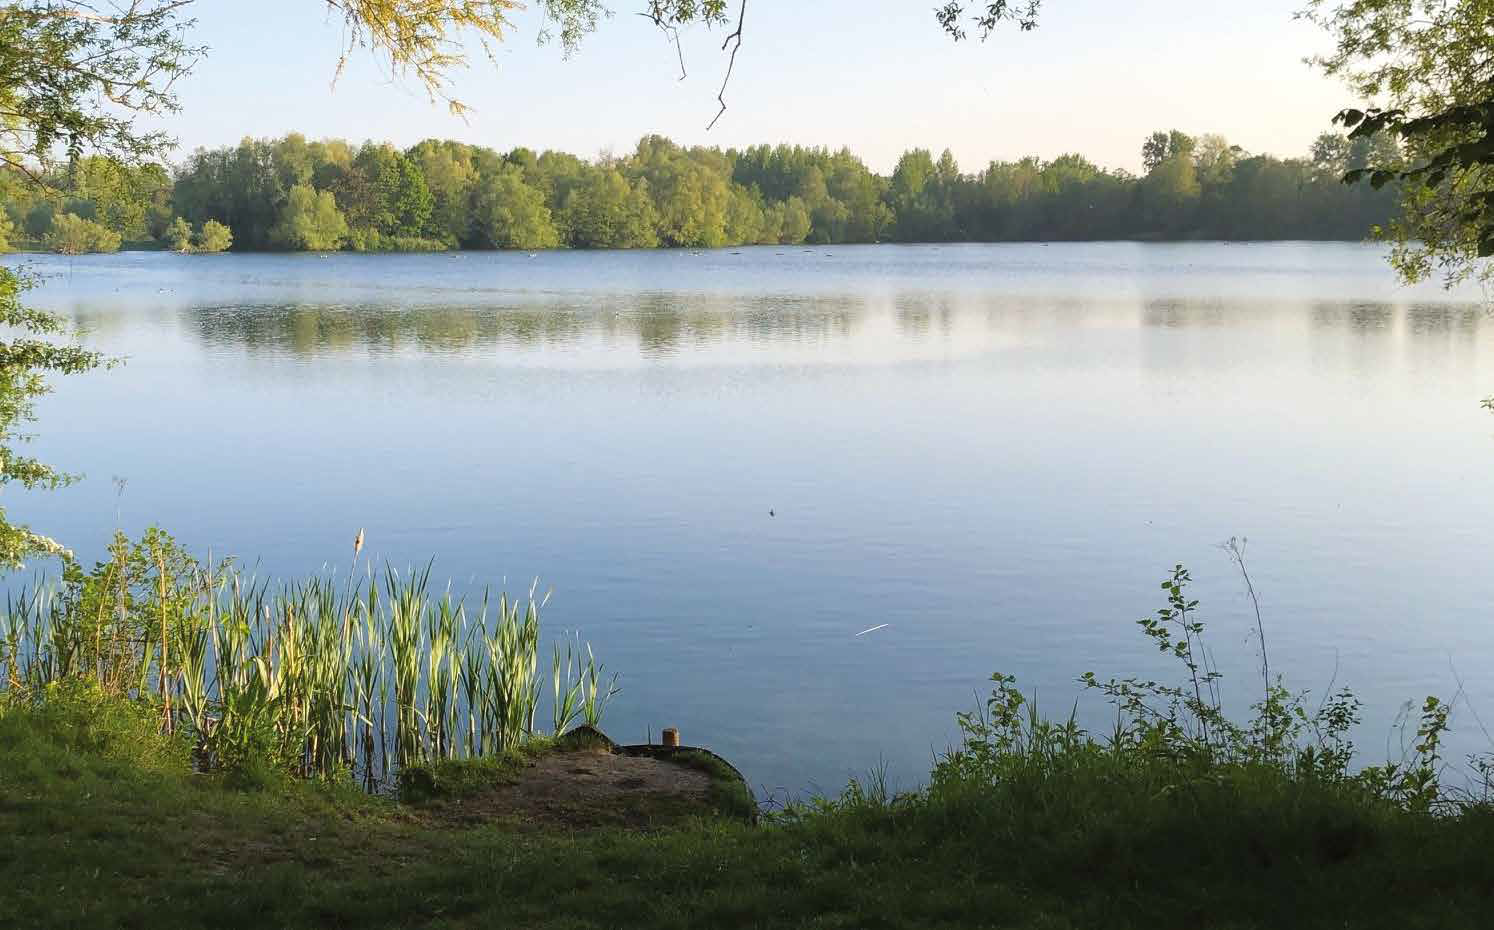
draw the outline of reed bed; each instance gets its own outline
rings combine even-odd
[[[204,564],[188,556],[165,533],[151,529],[136,544],[118,535],[107,560],[88,573],[69,565],[61,580],[40,580],[8,598],[0,623],[0,700],[36,700],[61,683],[78,682],[154,705],[164,730],[191,738],[203,769],[233,769],[266,764],[307,777],[355,777],[371,791],[389,784],[401,769],[452,759],[502,755],[546,734],[535,728],[544,683],[539,671],[540,617],[550,595],[537,596],[537,582],[522,597],[484,593],[476,603],[430,588],[431,566],[405,572],[364,564],[361,578],[353,567],[341,582],[331,574],[279,585],[246,575],[232,563]],[[617,688],[587,645],[574,638],[555,643],[551,659],[551,736],[582,723],[596,725]]]

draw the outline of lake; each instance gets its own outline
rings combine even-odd
[[[402,566],[427,560],[457,588],[554,586],[546,630],[577,630],[623,678],[604,728],[626,742],[671,725],[736,762],[760,793],[828,792],[882,764],[895,787],[918,785],[993,670],[1016,674],[1046,710],[1105,728],[1112,714],[1073,679],[1166,670],[1133,623],[1164,603],[1158,584],[1175,563],[1186,563],[1237,712],[1260,686],[1250,600],[1220,541],[1244,535],[1274,665],[1297,688],[1354,687],[1367,704],[1359,741],[1368,763],[1400,752],[1394,722],[1405,701],[1466,688],[1451,737],[1457,753],[1489,747],[1469,708],[1494,723],[1493,418],[1478,402],[1494,392],[1494,326],[1473,292],[1400,287],[1373,245],[1105,243],[407,255],[8,256],[50,276],[30,302],[64,312],[123,366],[66,380],[41,404],[36,455],[87,477],[59,493],[8,496],[9,514],[97,559],[113,529],[162,525],[199,554],[236,555],[279,577],[347,563],[355,533],[366,527],[367,555]]]

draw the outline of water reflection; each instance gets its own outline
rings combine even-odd
[[[629,345],[645,357],[673,356],[682,348],[745,340],[761,344],[799,345],[849,339],[864,308],[847,299],[731,301],[695,298],[687,301],[660,296],[639,300],[626,307],[582,306],[567,301],[538,306],[468,308],[441,306],[395,308],[381,305],[328,305],[216,306],[188,309],[172,315],[204,346],[260,354],[319,356],[350,352],[373,353],[429,352],[439,354],[496,349],[560,349],[586,344]],[[74,316],[83,331],[105,335],[122,323],[118,316],[110,313],[79,311]]]
[[[393,307],[371,304],[239,306],[209,306],[168,313],[202,346],[254,355],[327,356],[348,353],[392,354],[417,353],[442,354],[561,350],[588,346],[627,351],[646,359],[663,359],[730,344],[762,348],[797,348],[874,341],[898,354],[914,357],[933,340],[971,350],[1040,340],[1043,335],[1073,329],[1259,329],[1262,325],[1378,341],[1402,338],[1444,346],[1475,342],[1490,319],[1477,305],[1338,302],[1263,305],[1249,301],[1168,299],[1144,302],[1139,308],[1067,301],[954,300],[909,294],[887,302],[846,297],[802,300],[682,297],[655,295],[626,304],[585,305],[558,301],[550,304],[469,308],[455,306]],[[81,329],[100,338],[131,324],[117,314],[80,310],[74,316]]]

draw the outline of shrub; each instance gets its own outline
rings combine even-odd
[[[963,742],[936,763],[930,791],[936,796],[957,796],[1026,784],[1032,794],[1102,797],[1101,785],[1120,786],[1122,795],[1173,798],[1169,803],[1195,803],[1214,792],[1263,791],[1270,794],[1310,791],[1410,812],[1426,812],[1452,803],[1441,785],[1441,738],[1448,726],[1448,706],[1433,696],[1426,699],[1412,748],[1397,762],[1355,770],[1351,730],[1359,721],[1359,701],[1346,688],[1309,704],[1307,691],[1291,692],[1280,679],[1267,680],[1246,724],[1237,723],[1225,711],[1197,600],[1188,597],[1189,572],[1179,564],[1162,584],[1168,604],[1137,624],[1145,635],[1182,667],[1177,684],[1133,677],[1101,679],[1088,672],[1078,682],[1104,695],[1118,713],[1113,731],[1099,739],[1078,726],[1076,713],[1061,722],[1045,718],[1009,675],[994,673],[992,692],[981,708],[956,715]]]
[[[444,251],[449,248],[448,244],[440,240],[415,236],[393,235],[385,235],[374,229],[360,228],[350,231],[347,244],[349,249],[360,252],[423,252]]]
[[[122,241],[121,236],[109,228],[71,213],[63,213],[54,219],[44,241],[49,250],[62,254],[73,255],[89,253],[118,251]]]
[[[195,240],[195,247],[198,252],[213,253],[225,251],[231,246],[233,239],[231,229],[226,225],[214,220],[210,219],[204,222]]]
[[[175,217],[165,232],[165,242],[170,250],[181,253],[191,252],[192,248],[192,229],[190,224],[184,219],[180,217]]]
[[[163,734],[157,712],[145,703],[119,700],[92,681],[74,678],[49,683],[42,691],[23,696],[18,693],[0,694],[0,743],[12,748],[16,756],[36,757],[40,771],[58,757],[97,758],[125,769],[150,773],[185,772],[190,768],[190,743],[185,737]]]

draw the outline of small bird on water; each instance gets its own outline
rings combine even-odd
[[[772,517],[776,516],[775,510],[771,509],[770,509],[769,513],[770,517]]]

